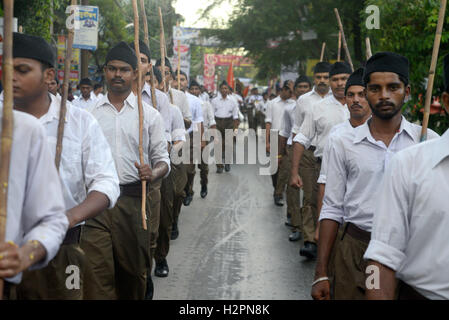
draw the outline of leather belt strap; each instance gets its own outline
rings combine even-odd
[[[314,152],[316,150],[316,146],[311,146],[307,149],[310,151]]]
[[[368,244],[371,238],[371,233],[361,229],[356,226],[355,224],[351,223],[348,222],[345,228],[345,233],[349,234],[352,237],[358,240]]]
[[[65,245],[78,244],[80,240],[81,230],[81,226],[79,225],[68,230],[62,244]]]
[[[137,181],[139,182],[135,182],[128,184],[124,185],[120,185],[120,196],[139,197],[139,199],[142,195],[142,186],[141,181]],[[148,186],[147,189],[148,191]]]

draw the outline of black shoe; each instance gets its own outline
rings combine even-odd
[[[287,218],[287,221],[285,223],[286,226],[290,227],[294,227],[291,222],[291,218]]]
[[[203,185],[201,188],[200,196],[204,199],[207,196],[208,192],[207,185]]]
[[[193,196],[190,194],[186,194],[188,195],[184,198],[183,203],[185,206],[189,206],[193,199]]]
[[[317,247],[315,243],[309,242],[305,242],[304,247],[300,249],[299,253],[301,257],[302,256],[303,256],[309,259],[316,259],[317,253]]]
[[[154,288],[153,282],[151,276],[151,270],[149,274],[148,274],[146,286],[146,293],[144,299],[145,300],[153,300]]]
[[[294,232],[289,235],[289,241],[293,241],[292,242],[300,240],[302,237],[301,232],[297,231]]]
[[[223,173],[223,167],[217,167],[217,173],[219,174]]]
[[[225,171],[227,172],[231,171],[231,169],[230,164],[225,164]]]
[[[179,235],[179,231],[178,228],[177,223],[173,223],[172,228],[170,239],[173,240],[177,239]]]
[[[278,196],[274,196],[274,201],[275,205],[280,206],[284,206],[284,202],[282,198]]]
[[[155,275],[158,277],[167,277],[169,273],[169,270],[168,265],[166,259],[163,260],[159,262],[156,262]]]

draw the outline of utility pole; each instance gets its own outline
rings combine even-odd
[[[84,78],[88,77],[88,73],[89,55],[89,50],[81,49],[81,79]],[[81,0],[81,5],[89,5],[89,0]]]

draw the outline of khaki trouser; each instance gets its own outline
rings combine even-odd
[[[272,179],[274,190],[274,196],[279,196],[277,197],[283,198],[283,194],[285,190],[288,183],[290,166],[289,168],[290,163],[288,157],[283,157],[280,162],[279,165],[278,169],[274,175],[272,175]]]
[[[174,176],[174,189],[175,193],[173,207],[174,207],[173,212],[173,223],[177,224],[183,201],[186,195],[184,190],[187,182],[187,172],[185,164],[179,164],[177,167],[176,173]]]
[[[260,124],[261,128],[261,129],[265,129],[265,115],[260,111],[256,111],[256,113],[257,123]]]
[[[287,216],[291,217],[291,222],[296,230],[301,230],[302,225],[300,209],[300,190],[292,187],[287,183],[287,193],[286,191],[287,199]],[[289,180],[290,176],[290,171],[292,163],[293,149],[290,144],[287,148],[288,166],[287,164],[288,170],[288,177],[287,181]]]
[[[194,156],[193,155],[194,151],[193,140],[193,133],[190,133],[190,160],[189,164],[186,164],[187,178],[187,182],[185,188],[186,195],[192,195],[192,197],[194,193],[193,188],[194,177],[196,172],[196,166],[193,160]]]
[[[318,184],[317,182],[321,165],[317,163],[316,159],[311,150],[305,150],[301,160],[299,172],[303,182],[303,187],[304,197],[303,206],[301,209],[302,225],[302,229],[304,237],[304,242],[310,242],[315,243],[314,236],[316,227],[317,215],[317,204]]]
[[[92,279],[86,280],[84,284],[84,291],[85,299],[126,299],[131,300],[144,299],[146,288],[147,273],[151,263],[150,252],[150,227],[149,222],[147,218],[148,230],[143,229],[141,213],[141,197],[120,196],[114,208],[107,210],[94,218],[87,220],[81,240],[81,248],[85,251],[88,262],[92,269]],[[147,217],[150,215],[147,208]]]
[[[21,283],[16,287],[17,298],[21,300],[83,300],[83,282],[90,277],[86,275],[89,271],[84,251],[80,248],[79,244],[63,244],[60,248],[57,254],[49,263],[45,268],[41,269],[24,272]],[[67,269],[70,273],[65,273]]]
[[[157,263],[166,258],[168,254],[170,245],[170,237],[172,228],[174,212],[175,184],[179,182],[175,180],[179,176],[178,172],[179,168],[179,165],[174,165],[172,162],[171,167],[171,171],[168,177],[163,180],[161,188],[161,201],[160,220],[158,236],[157,241],[157,246],[155,250],[154,257]]]
[[[228,129],[234,130],[234,121],[232,117],[228,118],[219,118],[215,117],[216,123],[216,127],[219,132],[220,132],[221,136],[220,142],[222,147],[222,155],[223,163],[225,163],[225,130]],[[217,162],[217,167],[224,167],[224,164],[218,164]]]
[[[331,260],[333,259],[333,268],[331,268],[331,273],[333,273],[333,297],[337,300],[365,300],[365,271],[368,263],[362,258],[367,248],[368,243],[359,240],[344,232],[339,232],[338,235],[342,237],[340,240],[336,241],[336,245],[334,248],[334,254]]]

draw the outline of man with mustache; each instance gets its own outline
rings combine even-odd
[[[428,299],[449,300],[449,275],[447,268],[449,261],[449,252],[447,244],[447,233],[449,226],[449,130],[440,138],[417,145],[400,152],[394,157],[382,183],[373,221],[372,237],[364,258],[369,260],[369,266],[378,271],[379,287],[367,288],[366,295],[367,299],[394,299],[397,290],[399,300],[424,300]],[[445,89],[441,97],[447,116],[449,112],[449,54],[444,57],[444,79]]]
[[[352,72],[350,66],[345,62],[337,62],[331,66],[329,71],[330,83],[332,94],[323,100],[316,103],[310,108],[306,109],[305,115],[301,125],[294,139],[293,154],[290,185],[300,189],[303,185],[300,175],[307,178],[309,184],[304,187],[308,189],[305,193],[309,194],[308,202],[304,201],[304,206],[302,209],[302,229],[304,233],[304,247],[301,248],[299,254],[309,259],[316,259],[317,249],[315,238],[315,233],[317,217],[317,199],[318,185],[317,180],[319,176],[324,148],[328,139],[329,133],[333,126],[345,121],[349,118],[349,112],[345,102],[345,88],[346,82]],[[314,152],[315,158],[307,159],[306,166],[308,169],[298,173],[298,169],[302,166],[301,162],[305,151],[315,144],[317,148],[312,148],[310,151]],[[324,87],[324,84],[319,83],[319,86]]]
[[[326,180],[326,189],[320,217],[320,241],[319,262],[316,267],[315,280],[312,285],[312,298],[317,299],[330,299],[330,285],[328,275],[328,264],[330,253],[334,245],[339,225],[343,225],[343,232],[335,251],[333,267],[334,271],[333,290],[335,299],[364,299],[365,289],[365,271],[367,263],[363,261],[363,256],[370,240],[372,221],[378,199],[376,195],[379,190],[382,177],[394,154],[400,150],[419,143],[421,127],[407,121],[400,113],[406,97],[410,94],[409,77],[409,64],[408,59],[398,54],[389,52],[379,52],[372,56],[367,62],[363,77],[366,88],[366,98],[372,111],[372,118],[352,131],[346,131],[335,136],[330,147]],[[435,138],[437,134],[429,129],[429,138]]]
[[[111,148],[120,181],[120,196],[115,207],[86,222],[86,227],[82,237],[82,247],[85,251],[94,272],[93,279],[86,283],[88,298],[99,299],[141,299],[145,298],[147,273],[151,263],[149,231],[143,229],[141,211],[142,194],[141,181],[146,180],[150,185],[169,175],[170,165],[165,134],[164,122],[160,113],[143,101],[143,137],[144,165],[139,162],[139,115],[137,98],[132,91],[132,86],[138,75],[136,54],[125,42],[121,42],[108,51],[104,69],[108,92],[90,111],[98,121]],[[149,215],[149,208],[147,207],[147,222]]]

